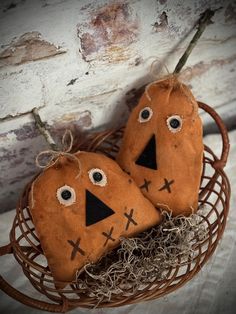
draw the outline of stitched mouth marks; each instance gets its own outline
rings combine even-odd
[[[82,239],[78,238],[76,242],[75,242],[71,240],[66,241],[74,248],[72,250],[70,259],[73,260],[74,260],[77,254],[78,253],[79,253],[83,256],[85,256],[85,254],[86,254],[84,250],[81,249],[80,244],[80,240]]]
[[[129,215],[128,213],[124,213],[124,216],[127,218],[127,222],[125,230],[127,231],[129,228],[130,223],[131,223],[136,226],[139,224],[134,220],[133,216],[134,210],[133,208],[131,209]]]
[[[102,232],[102,235],[106,237],[106,241],[105,241],[103,246],[106,246],[109,240],[112,240],[110,241],[115,242],[115,240],[112,236],[112,233],[114,229],[114,227],[111,227],[110,231],[108,232],[110,233]]]
[[[78,253],[83,256],[87,255],[86,254],[86,252],[81,248],[80,243],[81,239],[80,237],[75,241],[71,240],[67,240],[67,241],[72,247],[71,255],[70,257],[71,261],[73,261]],[[135,209],[133,208],[132,207],[128,213],[127,211],[127,207],[125,207],[126,213],[125,211],[124,216],[127,220],[126,223],[125,230],[126,232],[129,228],[131,223],[132,224],[136,227],[138,224],[136,220],[134,218],[134,213]],[[101,234],[105,237],[105,241],[103,245],[103,247],[107,246],[107,245],[109,241],[114,242],[116,241],[116,238],[112,235],[114,230],[114,226],[111,226],[110,230],[107,232],[103,231]],[[94,196],[92,193],[86,190],[86,192],[88,192]],[[112,215],[112,214],[113,213],[109,214]]]
[[[169,194],[170,192],[171,194],[171,186],[174,182],[174,180],[172,180],[168,181],[165,177],[164,179],[164,185],[158,190],[160,191],[167,190]]]
[[[147,180],[144,178],[144,182],[143,185],[142,185],[138,188],[143,189],[145,189],[147,193],[148,191],[149,193],[149,186],[151,183],[151,181]]]

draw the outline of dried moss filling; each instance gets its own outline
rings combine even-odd
[[[193,214],[188,217],[181,216],[173,217],[166,212],[163,212],[163,220],[161,224],[140,234],[134,238],[122,238],[120,247],[103,257],[100,261],[95,264],[89,264],[84,267],[85,271],[77,276],[77,284],[79,289],[86,294],[89,292],[91,296],[95,297],[100,301],[110,300],[113,294],[132,294],[147,287],[150,288],[170,276],[172,270],[179,266],[185,266],[193,262],[198,253],[197,247],[202,244],[207,237],[207,225],[202,217],[204,209],[200,209],[196,214]]]

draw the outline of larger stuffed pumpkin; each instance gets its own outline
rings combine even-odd
[[[160,222],[160,214],[142,194],[132,179],[120,169],[116,162],[102,155],[85,152],[80,152],[74,155],[70,154],[59,155],[33,182],[29,199],[29,208],[35,228],[50,269],[58,287],[62,287],[76,278],[76,272],[81,270],[85,264],[95,262],[108,251],[119,245],[120,238],[134,235]]]
[[[197,210],[198,204],[198,196],[202,170],[203,147],[202,132],[202,123],[198,113],[198,105],[194,97],[188,87],[180,82],[173,76],[166,79],[155,82],[147,86],[146,90],[139,102],[131,114],[126,127],[122,144],[117,159],[118,162],[123,169],[132,176],[146,197],[150,199],[155,206],[171,211],[175,215],[182,214],[187,215]]]

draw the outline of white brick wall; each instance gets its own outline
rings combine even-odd
[[[115,1],[49,0],[16,0],[12,1],[1,1],[0,6],[0,110],[0,212],[13,208],[20,191],[35,171],[34,160],[36,154],[48,146],[35,128],[30,112],[34,106],[39,107],[41,116],[56,133],[61,134],[59,130],[73,126],[88,129],[104,126],[116,126],[126,119],[131,106],[139,99],[138,88],[154,78],[149,74],[152,61],[157,58],[164,62],[171,73],[192,35],[185,37],[204,10],[209,7],[213,9],[223,6],[222,10],[216,13],[213,19],[215,23],[208,26],[187,64],[188,69],[184,73],[183,78],[190,85],[197,98],[210,104],[231,124],[236,125],[236,112],[235,101],[236,97],[235,80],[236,49],[236,6],[234,1],[213,0],[207,1],[191,0],[187,1],[153,0],[142,1],[138,0]],[[210,121],[207,117],[203,117],[206,124]]]

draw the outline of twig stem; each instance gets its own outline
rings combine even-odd
[[[195,34],[189,44],[186,50],[178,62],[173,73],[175,74],[179,73],[185,64],[192,51],[196,45],[198,41],[205,29],[207,25],[211,24],[212,23],[211,19],[214,15],[216,11],[217,11],[222,8],[220,8],[213,10],[209,9],[205,10],[201,15],[198,22],[197,30]]]
[[[51,148],[53,150],[57,151],[58,149],[58,148],[50,133],[46,128],[45,124],[42,121],[37,108],[34,108],[32,111],[33,116],[35,120],[36,127],[38,128],[40,132],[44,137]]]

